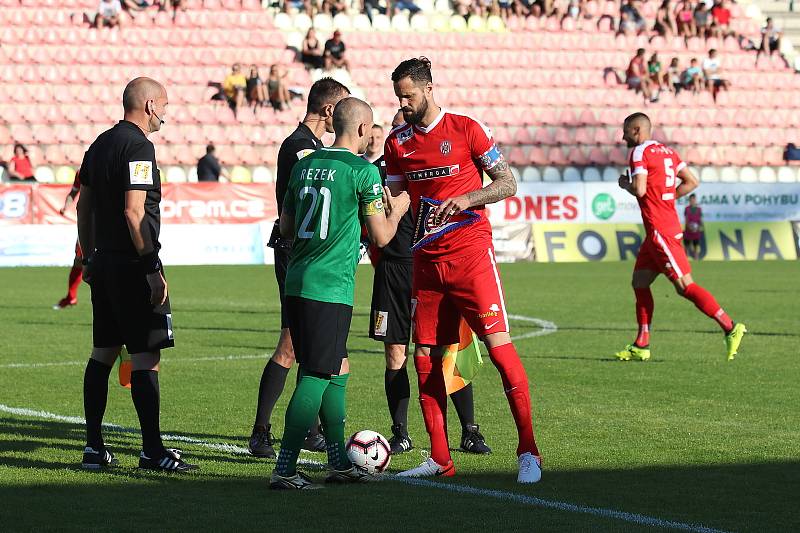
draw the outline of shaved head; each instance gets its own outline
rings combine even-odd
[[[623,124],[623,139],[627,144],[628,147],[634,147],[650,139],[652,131],[652,124],[648,116],[642,112],[638,112],[630,115],[626,118]]]
[[[373,122],[373,112],[370,106],[364,101],[354,97],[347,97],[338,102],[334,110],[333,117],[333,123],[334,131],[337,136],[350,135],[356,135],[358,126],[362,124],[368,124],[371,129]]]
[[[354,97],[347,97],[338,102],[333,112],[332,122],[337,144],[341,142],[346,143],[357,154],[365,153],[369,145],[372,132],[373,120],[373,110],[366,102]]]
[[[166,98],[166,90],[160,83],[150,78],[144,77],[138,77],[128,83],[123,93],[123,107],[126,112],[141,111],[145,109],[146,102],[149,100],[155,100],[162,96]]]
[[[630,115],[625,119],[624,123],[626,126],[637,127],[649,133],[652,127],[652,124],[649,118],[646,114],[639,112]]]

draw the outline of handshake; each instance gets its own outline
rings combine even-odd
[[[410,197],[406,191],[400,191],[397,195],[393,196],[389,188],[384,186],[382,199],[386,218],[393,217],[398,220],[407,212],[410,206]]]

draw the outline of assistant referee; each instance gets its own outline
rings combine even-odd
[[[131,394],[141,427],[143,447],[139,460],[139,468],[164,471],[183,472],[199,468],[181,459],[179,450],[166,449],[161,440],[159,419],[160,399],[158,372],[161,349],[174,346],[171,312],[167,288],[159,253],[161,183],[153,145],[146,137],[164,124],[168,99],[165,87],[152,79],[141,77],[130,81],[123,92],[124,119],[98,137],[89,148],[82,161],[80,197],[77,208],[79,241],[85,253],[83,278],[90,285],[93,314],[93,349],[84,374],[84,405],[87,435],[82,464],[86,469],[99,469],[116,464],[116,459],[104,444],[101,428],[107,400],[109,375],[123,344],[132,357]]]

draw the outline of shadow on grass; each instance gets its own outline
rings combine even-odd
[[[609,331],[632,332],[635,334],[635,327],[625,326],[619,327],[602,325],[594,326],[590,326],[566,325],[558,324],[558,331],[580,331],[605,332]],[[657,333],[672,333],[687,334],[689,333],[722,336],[721,329],[694,330],[686,329],[677,329],[666,327],[668,328],[657,328]],[[786,337],[800,337],[800,333],[794,332],[773,332],[756,330],[748,331],[748,336],[763,336]]]

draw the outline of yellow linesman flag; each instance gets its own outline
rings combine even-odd
[[[451,394],[461,389],[471,382],[477,374],[483,364],[478,339],[462,316],[460,323],[459,331],[460,339],[459,343],[448,346],[443,357],[443,370],[447,394]]]

